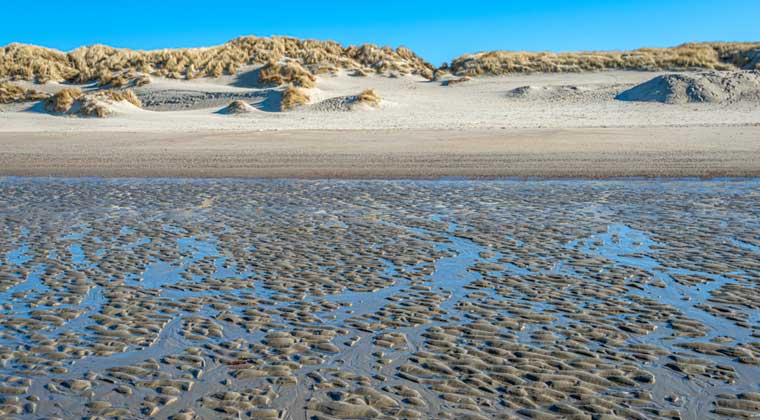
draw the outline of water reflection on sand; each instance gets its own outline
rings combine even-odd
[[[339,418],[691,418],[750,417],[760,412],[760,182],[752,180],[702,181],[434,181],[77,180],[8,178],[0,180],[0,361],[0,413],[19,418],[61,417],[322,419]]]

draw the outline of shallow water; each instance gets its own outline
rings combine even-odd
[[[329,181],[37,179],[7,178],[0,180],[0,371],[0,411],[12,417],[229,418],[718,418],[756,416],[760,406],[760,180],[495,181]]]

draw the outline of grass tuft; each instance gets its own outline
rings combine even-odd
[[[359,104],[366,104],[373,107],[376,107],[380,105],[382,99],[378,93],[372,89],[368,89],[358,94],[356,101]]]
[[[281,104],[281,111],[287,111],[306,104],[309,102],[310,98],[303,90],[298,88],[291,85],[287,87],[283,93]]]
[[[142,107],[140,100],[131,90],[101,90],[91,94],[84,94],[79,88],[65,88],[48,98],[45,104],[45,109],[51,113],[62,114],[77,115],[87,117],[97,117],[101,118],[106,117],[112,113],[107,103],[126,101],[137,107]]]
[[[139,108],[141,108],[142,104],[136,94],[131,90],[106,90],[97,92],[94,96],[97,98],[103,98],[113,102],[117,102],[126,101]]]
[[[82,99],[84,95],[80,89],[76,88],[64,88],[48,98],[45,104],[45,109],[54,113],[68,113],[77,101]]]
[[[316,77],[299,63],[294,61],[290,61],[284,64],[280,64],[272,62],[267,63],[259,72],[259,83],[270,83],[278,86],[286,84],[290,84],[296,86],[306,88],[310,88],[315,87]]]
[[[32,89],[27,89],[12,83],[4,82],[0,84],[0,104],[17,103],[35,101],[46,99],[50,96],[49,94]]]

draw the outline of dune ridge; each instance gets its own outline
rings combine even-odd
[[[760,42],[749,42],[745,43],[688,43],[669,48],[643,48],[630,51],[610,51],[564,52],[560,53],[542,52],[493,51],[467,54],[453,60],[450,66],[441,68],[459,76],[500,75],[512,73],[561,72],[579,72],[615,69],[620,70],[668,71],[685,70],[749,70],[760,69]]]
[[[292,83],[308,85],[316,75],[334,72],[340,69],[351,70],[355,75],[378,74],[416,74],[433,81],[448,73],[458,76],[498,75],[514,73],[557,72],[576,72],[606,70],[747,70],[760,69],[760,42],[731,42],[689,43],[667,48],[642,48],[630,51],[542,52],[495,51],[466,54],[436,68],[406,47],[394,48],[369,44],[344,46],[334,41],[322,41],[280,36],[269,37],[243,36],[214,47],[152,50],[148,51],[117,48],[96,44],[65,52],[39,46],[15,43],[0,48],[0,79],[23,80],[45,83],[51,81],[82,83],[96,81],[101,86],[116,88],[145,83],[145,75],[151,75],[179,79],[189,79],[236,74],[243,65],[267,65],[261,81],[281,85]]]
[[[136,80],[139,73],[178,79],[191,79],[199,77],[217,77],[227,74],[235,74],[243,65],[275,63],[290,60],[308,68],[311,73],[334,69],[351,69],[381,73],[397,72],[403,74],[418,74],[431,78],[434,67],[405,47],[394,48],[369,44],[345,47],[332,41],[303,40],[290,37],[276,37],[267,38],[246,36],[240,37],[218,46],[204,48],[170,49],[146,51],[113,48],[105,45],[95,45],[78,48],[68,53],[38,46],[21,44],[11,44],[0,49],[0,78],[33,81],[43,83],[50,81],[67,81],[79,83],[98,81],[100,85],[110,84],[116,79],[120,85],[128,83],[126,79]]]

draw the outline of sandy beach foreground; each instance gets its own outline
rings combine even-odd
[[[167,133],[135,132],[0,132],[0,176],[196,177],[327,178],[553,177],[592,178],[627,177],[760,177],[760,126],[690,127],[453,130],[303,130],[250,132],[210,131]]]

